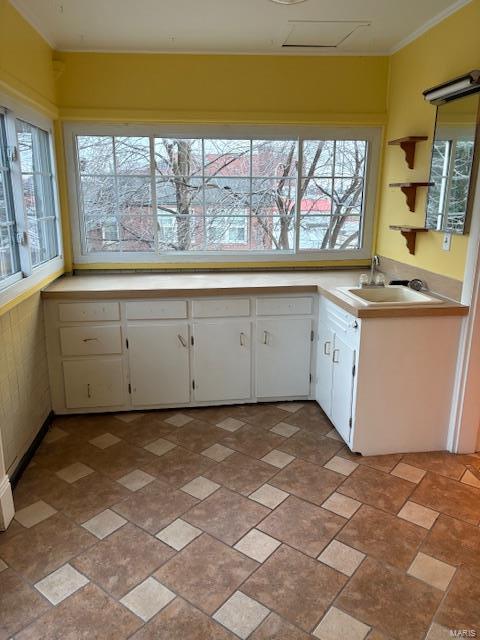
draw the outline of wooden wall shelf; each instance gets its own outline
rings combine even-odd
[[[407,247],[410,254],[415,255],[416,243],[416,233],[427,232],[430,230],[423,227],[413,227],[405,225],[390,225],[390,229],[400,231],[401,235],[405,238]]]
[[[428,136],[408,136],[397,139],[389,141],[388,144],[394,146],[400,146],[405,154],[405,158],[407,165],[410,170],[414,168],[416,145],[419,142],[428,140]]]
[[[390,183],[389,186],[392,187],[400,188],[406,197],[406,201],[410,211],[413,212],[415,211],[416,201],[416,196],[417,188],[434,186],[435,183],[431,182],[406,182],[402,183]]]

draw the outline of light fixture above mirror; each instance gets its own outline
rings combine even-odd
[[[473,201],[473,194],[479,159],[480,117],[480,71],[475,70],[424,92],[425,99],[437,106],[435,130],[430,169],[430,182],[434,184],[429,188],[427,201],[425,226],[429,229],[448,233],[461,234],[467,233]]]
[[[273,2],[278,4],[289,5],[297,4],[303,2],[307,1],[305,0],[270,0]]]

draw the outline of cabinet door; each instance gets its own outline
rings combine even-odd
[[[105,359],[99,358],[67,361],[63,361],[63,370],[65,393],[65,406],[70,409],[79,408],[84,408],[122,406],[125,402],[125,386],[122,359],[118,358]]]
[[[150,323],[129,323],[127,328],[129,347],[130,380],[132,389],[132,399],[134,406],[140,406],[185,403],[190,401],[189,348],[189,332],[187,323]]]
[[[317,363],[316,376],[316,400],[328,416],[331,416],[332,398],[332,378],[333,374],[332,367],[332,356],[334,341],[334,333],[330,328],[320,323],[318,329]]]
[[[355,350],[345,344],[339,336],[335,334],[333,351],[332,356],[333,370],[332,397],[331,412],[330,416],[333,423],[340,434],[345,441],[349,443],[350,431],[350,421],[352,417],[353,389],[354,382],[353,367],[355,363]]]
[[[311,335],[312,321],[308,318],[284,318],[257,319],[256,364],[256,395],[260,398],[303,396],[308,396],[310,391]]]
[[[193,323],[194,347],[193,356],[194,370],[193,375],[195,383],[194,398],[197,401],[245,400],[251,397],[251,323],[247,320],[232,321],[227,320]]]

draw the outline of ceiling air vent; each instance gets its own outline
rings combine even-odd
[[[337,48],[343,43],[356,31],[361,28],[369,27],[372,23],[364,21],[314,21],[307,20],[303,21],[288,21],[291,28],[289,33],[282,47],[323,48]]]

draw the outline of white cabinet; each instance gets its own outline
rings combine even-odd
[[[354,381],[356,361],[356,350],[342,338],[340,334],[341,328],[336,326],[330,319],[330,327],[325,322],[319,323],[317,361],[316,400],[331,420],[343,439],[348,443],[350,438],[350,431],[352,424],[352,417],[354,389]]]
[[[358,319],[322,296],[319,302],[320,327],[318,334],[316,398],[352,451],[368,456],[401,452],[446,450],[452,388],[454,377],[461,319],[454,316],[375,317]]]
[[[190,398],[189,343],[189,331],[187,322],[165,323],[153,322],[129,323],[127,327],[128,342],[129,346],[128,355],[132,401],[133,405],[137,407],[152,405],[162,405],[188,403]]]
[[[123,406],[125,399],[125,384],[122,359],[117,357],[114,358],[91,358],[79,360],[67,360],[63,362],[63,375],[65,394],[65,406],[69,409],[76,409],[97,407],[102,408]]]
[[[279,317],[277,318],[262,318],[257,320],[256,359],[256,396],[260,398],[266,398],[308,396],[310,392],[310,374],[312,323],[312,318],[295,318]]]
[[[315,325],[314,295],[267,295],[200,296],[196,298],[174,299],[162,298],[70,301],[66,300],[46,300],[45,307],[49,364],[53,410],[59,414],[80,412],[115,411],[250,402],[272,399],[311,399],[312,331]]]
[[[338,334],[335,334],[334,339],[332,355],[332,374],[331,397],[331,408],[330,417],[337,430],[344,440],[348,442],[352,425],[352,404],[353,404],[355,363],[356,351],[342,340]]]
[[[332,381],[333,383],[332,370],[333,366],[332,362],[332,358],[334,339],[334,333],[332,329],[326,326],[323,322],[319,322],[318,329],[317,357],[316,380],[316,400],[328,416],[331,416],[332,396]]]
[[[194,400],[200,402],[213,401],[241,400],[250,399],[251,395],[251,323],[249,319],[241,320],[231,320],[224,319],[200,322],[194,322],[193,327],[193,364]]]
[[[351,444],[351,432],[354,421],[354,408],[356,361],[360,337],[361,327],[360,321],[339,307],[324,298],[320,298],[319,305],[319,324],[317,348],[316,387],[316,399],[347,444]]]

